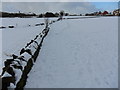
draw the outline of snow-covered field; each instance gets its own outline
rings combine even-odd
[[[2,54],[3,56],[2,61],[3,59],[2,63],[3,65],[1,66],[5,70],[8,65],[7,63],[6,65],[6,58],[7,59],[9,59],[9,60],[9,61],[7,60],[9,63],[12,57],[9,57],[13,54],[17,55],[18,56],[15,60],[11,62],[13,63],[11,63],[9,68],[12,68],[10,72],[7,71],[7,70],[1,74],[0,74],[4,80],[5,77],[11,77],[11,74],[13,77],[13,79],[15,74],[15,84],[14,86],[11,82],[10,86],[11,88],[15,88],[17,83],[20,79],[22,74],[22,70],[24,70],[24,66],[25,67],[27,63],[26,63],[32,56],[35,52],[36,48],[37,48],[41,41],[43,36],[44,36],[44,33],[42,33],[45,27],[44,23],[44,19],[39,19],[35,18],[37,19],[31,18],[27,19],[13,18],[3,18],[2,21],[2,26],[6,27],[8,28],[5,28],[1,29],[2,33]],[[24,52],[23,53],[19,52],[24,49],[22,48],[29,50],[30,50],[30,52],[29,54]],[[21,67],[21,70],[20,68],[18,69],[14,66],[12,65],[17,65]],[[22,57],[25,59],[20,60],[18,57]],[[11,26],[10,25],[15,27],[13,28],[8,27]],[[4,62],[5,62],[5,67],[4,66]],[[12,72],[13,72],[13,74],[9,73]],[[32,21],[33,19],[33,23]],[[42,22],[42,26],[41,24]]]
[[[15,54],[18,55],[21,49],[29,42],[34,38],[35,38],[35,36],[43,30],[44,26],[35,26],[35,24],[44,23],[44,19],[32,18],[26,18],[28,19],[24,18],[3,18],[2,21],[2,26],[9,27],[7,26],[12,25],[16,27],[14,28],[10,28],[0,29],[1,32],[2,30],[2,58],[3,62],[6,58],[11,58],[8,56],[7,55]],[[27,26],[30,25],[32,26]],[[17,27],[16,25],[17,23]]]
[[[95,18],[79,19],[75,19],[63,20],[50,25],[50,31],[48,35],[45,39],[39,56],[32,70],[29,75],[28,81],[25,87],[28,88],[117,88],[118,86],[118,17],[105,17],[101,18]],[[21,49],[32,39],[39,33],[44,29],[44,26],[35,26],[35,24],[44,23],[44,19],[32,18],[3,18],[1,27],[2,26],[9,27],[7,26],[12,25],[16,27],[14,28],[10,28],[0,29],[0,34],[3,33],[0,36],[0,40],[2,37],[2,51],[0,54],[0,56],[2,52],[2,60],[3,63],[6,58],[10,58],[6,55],[14,54],[18,54]],[[51,20],[56,19],[55,17]]]
[[[0,74],[2,71],[2,67],[1,69],[2,65],[2,31],[0,29]],[[2,19],[0,17],[0,25],[2,25]]]
[[[44,23],[44,19],[36,18],[2,18],[2,26],[6,26],[6,27],[10,25],[13,25],[17,27],[15,28],[21,28],[28,27],[28,25],[34,26],[36,24],[40,23]]]
[[[117,88],[118,86],[118,18],[116,17],[105,17],[103,18],[86,19],[68,20],[64,20],[51,25],[49,34],[48,35],[43,44],[42,49],[38,58],[31,72],[30,72],[26,88]]]

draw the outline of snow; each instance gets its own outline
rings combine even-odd
[[[50,25],[50,30],[48,34],[43,43],[42,48],[38,57],[31,72],[29,73],[29,77],[26,84],[25,88],[117,88],[118,86],[118,31],[118,17],[110,17],[94,18],[88,17],[84,19],[85,16],[81,16],[80,15],[81,19],[64,19],[64,20],[56,22],[55,23]],[[4,26],[8,28],[0,29],[0,44],[1,42],[0,49],[0,59],[3,61],[0,61],[0,67],[2,67],[5,65],[2,65],[7,58],[10,59],[10,55],[12,54],[19,55],[20,50],[26,46],[28,42],[32,40],[44,29],[44,25],[36,26],[35,25],[37,24],[44,23],[45,20],[41,18],[2,18],[2,22],[0,23],[0,27]],[[17,83],[22,73],[21,70],[14,69],[14,70],[17,74],[16,73]],[[32,46],[38,47],[36,43],[32,43],[32,44],[27,47],[27,48],[32,50],[32,54],[35,50],[36,49]],[[31,56],[27,53],[23,54],[19,56],[24,56],[25,60],[29,59]],[[57,18],[49,18],[49,21],[54,20],[56,21]],[[26,66],[26,62],[21,62],[22,66]],[[38,38],[35,40],[39,43],[41,39],[42,38]],[[14,28],[9,28],[7,27],[11,25],[16,27]],[[74,16],[67,17],[69,16],[65,17],[63,18],[73,18],[73,17]],[[4,76],[8,76],[5,71]],[[11,87],[15,87],[15,86],[11,84]],[[75,16],[74,18],[76,18],[80,16]],[[1,74],[1,69],[0,72]]]
[[[24,18],[2,18],[2,25],[7,27],[8,26],[11,24],[12,25],[16,25],[14,24],[18,23],[17,26],[18,27],[12,28],[8,28],[0,30],[1,32],[2,30],[2,36],[3,34],[2,39],[3,37],[2,42],[2,56],[3,56],[2,58],[3,62],[6,58],[10,58],[10,57],[6,55],[9,55],[14,54],[19,55],[20,50],[29,42],[30,42],[30,40],[34,39],[37,34],[38,34],[43,30],[44,26],[35,26],[37,27],[33,26],[27,26],[28,24],[33,25],[37,23],[41,23],[42,22],[43,24],[44,19],[32,18],[26,18],[28,19]],[[27,27],[24,27],[25,26]]]
[[[45,38],[41,51],[33,68],[29,75],[25,88],[117,88],[118,86],[118,17],[105,17],[101,18],[79,19],[66,20],[60,21],[55,23],[50,26],[50,31],[46,38]]]
[[[11,66],[12,68],[15,73],[16,84],[20,80],[22,73],[21,69],[18,69],[13,66],[15,65],[19,66],[24,69],[25,65],[26,66],[28,60],[33,56],[30,55],[32,54],[33,55],[35,53],[36,49],[40,43],[42,39],[41,36],[41,35],[43,36],[46,34],[42,32],[44,31],[45,25],[41,25],[42,22],[44,24],[45,19],[41,18],[42,19],[36,18],[26,18],[28,19],[24,18],[2,18],[2,25],[1,23],[0,27],[3,26],[7,28],[0,29],[0,30],[2,33],[2,41],[3,39],[2,43],[3,47],[2,48],[2,54],[3,56],[1,60],[4,60],[0,63],[2,63],[1,68],[5,66],[4,65],[5,60],[9,60],[11,59],[13,54],[17,55],[18,56],[16,60],[15,58],[13,62],[12,60],[12,64],[10,64],[10,68]],[[25,52],[20,55],[20,51],[22,50],[30,50],[31,54],[28,54],[30,53]],[[2,77],[9,76],[6,73],[8,72],[6,70]],[[16,86],[17,85],[10,84],[11,85],[10,88],[15,88]],[[14,28],[9,28],[9,26],[14,26]],[[21,60],[19,59],[22,58],[26,61]],[[56,18],[55,18],[51,20],[56,20]],[[2,73],[1,71],[0,74]],[[37,27],[36,25],[37,23]]]
[[[24,58],[26,61],[30,59],[31,57],[32,56],[27,53],[24,53],[20,55],[20,52],[22,48],[28,49],[32,51],[31,53],[33,54],[35,52],[35,48],[34,47],[38,48],[34,42],[27,47],[25,47],[27,44],[28,43],[36,37],[37,34],[38,36],[38,38],[36,38],[36,42],[39,44],[41,41],[40,34],[45,26],[41,26],[41,24],[39,27],[34,25],[33,27],[32,24],[29,23],[30,20],[32,21],[33,20],[37,21],[38,24],[39,23],[41,23],[40,20],[42,21],[45,19],[39,19],[39,21],[39,22],[36,20],[38,20],[38,19],[30,18],[32,19],[26,20],[28,19],[19,19],[21,20],[14,18],[15,19],[11,18],[3,18],[2,20],[3,20],[1,27],[2,26],[4,25],[8,28],[3,29],[1,29],[2,33],[3,37],[2,35],[3,40],[2,43],[3,47],[2,48],[2,52],[3,58],[0,60],[4,60],[2,62],[2,66],[0,67],[4,67],[4,62],[7,58],[10,59],[12,54],[14,54],[20,57],[24,57]],[[10,65],[13,69],[13,70],[15,73],[16,85],[17,83],[20,79],[22,74],[22,71],[13,67],[14,66]],[[24,61],[18,59],[14,59],[16,60],[12,62],[13,65],[17,65],[22,67],[24,70],[24,68],[27,63]],[[14,25],[11,26],[14,26],[16,27],[14,28],[9,28],[7,27],[12,23],[10,23],[11,21]],[[5,72],[2,77],[8,76],[6,71]],[[11,84],[10,84],[11,86],[9,87],[13,88],[16,86]],[[16,23],[18,23],[20,24],[18,24],[15,26],[15,22]],[[5,23],[9,25],[5,25]],[[31,22],[34,23],[35,25],[35,22]],[[22,25],[23,23],[24,25],[24,26]],[[1,75],[1,71],[0,73]],[[23,21],[25,22],[22,22]],[[22,27],[19,27],[20,26]]]
[[[44,23],[44,19],[42,18],[2,18],[2,25],[7,27],[8,26],[13,25],[20,28],[27,27],[28,27],[28,25],[34,26],[35,24]]]
[[[2,68],[1,70],[2,64],[2,31],[0,29],[0,73],[2,73]],[[2,19],[0,19],[0,25],[2,25]]]
[[[5,72],[5,74],[1,77],[11,77],[11,75],[9,73]]]

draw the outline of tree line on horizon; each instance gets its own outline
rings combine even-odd
[[[17,13],[2,12],[0,12],[0,17],[4,17],[2,18],[7,17],[14,17],[27,18],[35,17],[39,18],[48,17],[54,17],[67,16],[83,16],[82,14],[73,14],[67,13],[62,10],[62,11],[54,13],[52,12],[47,12],[43,14],[42,13],[38,15],[34,13],[24,14],[26,13],[21,13],[20,11]],[[105,11],[101,12],[101,11],[90,13],[86,13],[84,16],[116,16],[120,16],[120,9],[116,9],[118,10],[115,10],[112,12]]]
[[[27,17],[32,17],[37,15],[34,13],[30,14],[20,13],[21,12],[17,13],[13,13],[5,12],[0,12],[0,17],[18,17],[22,18]]]
[[[58,17],[62,15],[63,16],[68,16],[70,14],[68,13],[64,13],[64,11],[60,11],[59,13],[55,12],[57,13],[47,12],[44,14],[42,14],[42,13],[38,15],[34,13],[29,14],[21,13],[20,14],[20,10],[19,13],[14,13],[4,12],[0,12],[0,17],[16,17],[25,18],[29,17],[27,18],[32,17],[36,17],[40,18],[45,17]]]

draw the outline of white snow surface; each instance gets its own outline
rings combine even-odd
[[[2,18],[2,26],[9,27],[7,26],[11,25],[15,26],[17,22],[17,26],[14,28],[6,28],[1,30],[0,28],[0,31],[2,31],[2,57],[3,63],[6,58],[10,58],[10,57],[6,55],[9,55],[14,54],[19,55],[20,50],[25,47],[27,43],[34,39],[36,36],[37,35],[43,30],[44,26],[35,26],[35,24],[43,23],[44,21],[44,19],[34,18]],[[32,26],[28,26],[28,24],[30,25],[34,25]]]
[[[105,18],[100,18],[80,19],[64,20],[55,23],[50,26],[50,31],[45,39],[41,50],[36,62],[33,67],[31,72],[29,73],[29,77],[27,81],[26,88],[117,88],[118,86],[118,17],[103,17]]]
[[[1,70],[2,64],[2,31],[0,31],[0,73],[2,72],[2,68]],[[0,27],[2,24],[2,19],[0,17]]]
[[[36,24],[39,24],[44,22],[44,21],[43,17],[42,19],[34,18],[26,18],[28,19],[24,18],[2,18],[2,22],[1,26],[7,27],[3,29],[0,29],[0,30],[2,33],[2,38],[4,39],[0,40],[3,42],[1,43],[3,46],[1,51],[2,51],[3,58],[1,60],[2,65],[0,65],[1,68],[4,67],[4,61],[7,59],[9,59],[13,57],[9,57],[13,54],[18,55],[20,57],[24,57],[24,58],[26,61],[30,59],[31,57],[32,56],[27,53],[24,53],[20,55],[20,51],[22,48],[28,49],[32,51],[32,55],[34,53],[37,47],[38,47],[36,43],[34,42],[27,47],[25,48],[25,47],[31,40],[35,39],[35,40],[39,45],[42,39],[40,36],[41,34],[43,37],[42,31],[43,31],[45,26],[40,26],[42,25],[36,26]],[[13,67],[14,73],[15,71],[16,85],[17,83],[20,79],[22,74],[22,71],[14,68],[15,67]],[[24,68],[27,63],[25,61],[21,61],[18,60],[20,59],[14,59],[16,60],[15,62],[14,60],[13,65],[15,64],[20,65]],[[8,76],[7,72],[5,72],[2,77],[6,77]],[[15,88],[15,85],[9,84],[12,86],[10,86],[11,88]],[[16,26],[13,28],[9,28],[10,24],[12,26]],[[36,38],[36,35],[38,35],[38,38]],[[16,61],[18,61],[20,62],[19,63],[17,62]],[[1,70],[0,73],[1,75]]]
[[[44,19],[42,18],[2,18],[2,26],[8,27],[8,26],[12,25],[16,27],[16,28],[19,27],[19,28],[28,27],[28,25],[34,26],[35,24],[44,23]]]

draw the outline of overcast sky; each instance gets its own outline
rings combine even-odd
[[[87,13],[94,12],[102,10],[102,11],[105,10],[111,11],[118,8],[118,3],[116,2],[3,2],[2,5],[2,11],[12,12],[16,12],[20,11],[25,13],[29,13],[30,12],[40,14],[40,13],[51,12],[58,12],[62,10],[66,11],[64,12],[72,13],[83,14]]]

